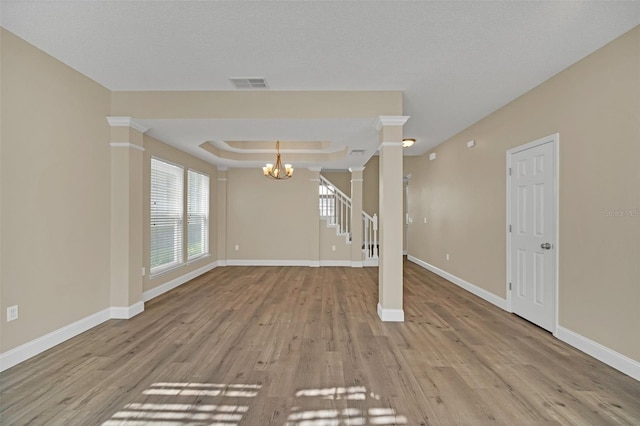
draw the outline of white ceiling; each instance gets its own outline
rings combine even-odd
[[[228,77],[266,77],[270,90],[399,90],[404,92],[404,114],[412,116],[405,126],[405,136],[418,139],[408,154],[424,153],[640,23],[640,2],[594,1],[557,2],[533,1],[502,2],[412,1],[83,1],[0,1],[0,21],[2,26],[108,88],[112,90],[234,90]],[[154,136],[192,153],[202,141],[223,138],[234,140],[263,140],[284,139],[274,126],[258,120],[232,124],[206,120],[161,121],[146,120]],[[336,144],[368,145],[369,123],[354,121],[327,132],[319,123],[280,123],[292,126],[286,132],[297,140],[329,140]],[[362,141],[339,132],[342,127],[359,134]],[[200,156],[218,165],[223,163],[200,152]],[[353,163],[324,165],[340,169]]]

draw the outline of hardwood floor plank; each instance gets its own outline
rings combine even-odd
[[[144,312],[130,320],[111,320],[0,374],[0,423],[10,425],[183,425],[192,424],[320,426],[339,425],[640,425],[640,383],[553,338],[550,334],[513,315],[499,309],[414,264],[405,262],[405,323],[382,323],[377,316],[377,268],[239,267],[218,268],[147,303]]]

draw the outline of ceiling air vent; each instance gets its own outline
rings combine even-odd
[[[360,156],[364,155],[365,151],[364,149],[354,149],[356,150],[352,150],[350,153],[351,156]]]
[[[268,88],[267,82],[266,82],[265,78],[230,78],[230,80],[236,89],[264,89]]]

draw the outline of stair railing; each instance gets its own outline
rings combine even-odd
[[[338,189],[329,181],[320,174],[319,191],[319,201],[320,217],[326,219],[330,225],[334,225],[338,227],[338,233],[343,235],[351,233],[351,198]]]
[[[375,213],[372,217],[365,212],[362,212],[363,222],[363,249],[365,261],[368,260],[375,260],[379,258],[379,248],[377,236],[378,230],[378,218]]]

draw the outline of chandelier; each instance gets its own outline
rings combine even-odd
[[[270,163],[266,164],[263,168],[264,175],[278,180],[287,179],[293,176],[293,169],[291,164],[286,164],[283,166],[281,159],[280,151],[279,146],[279,140],[276,144],[276,148],[277,154],[275,165]]]

